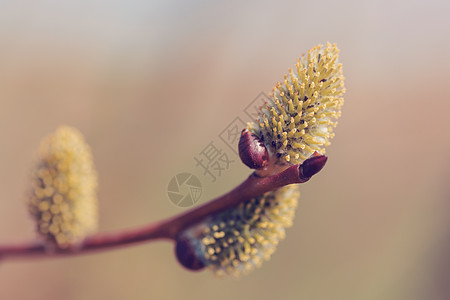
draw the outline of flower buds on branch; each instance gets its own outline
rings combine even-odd
[[[304,183],[321,170],[326,162],[325,147],[329,145],[343,101],[342,95],[345,91],[341,65],[338,61],[338,50],[336,46],[327,43],[326,47],[316,46],[299,59],[294,70],[290,69],[283,82],[276,84],[268,102],[261,110],[255,121],[248,124],[241,134],[239,145],[239,156],[244,164],[255,171],[243,182],[229,192],[202,205],[168,219],[137,228],[87,236],[97,228],[97,201],[96,196],[97,178],[89,147],[77,130],[70,127],[62,127],[42,142],[38,160],[32,172],[31,192],[28,198],[28,207],[36,223],[37,231],[44,241],[10,245],[0,245],[0,258],[71,255],[103,250],[158,239],[167,239],[175,241],[175,254],[179,262],[189,270],[211,269],[217,275],[241,275],[249,272],[271,256],[280,240],[285,237],[286,228],[291,227],[299,196],[298,183]]]

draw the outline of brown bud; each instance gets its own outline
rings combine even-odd
[[[267,150],[263,142],[259,138],[259,137],[252,133],[248,129],[244,129],[241,134],[239,142],[239,155],[243,163],[247,166],[252,169],[260,169],[264,167],[268,164],[269,155]]]
[[[327,160],[326,156],[320,154],[316,151],[317,152],[314,152],[312,156],[307,159],[300,165],[299,166],[299,173],[301,178],[307,180],[320,171],[324,166]]]
[[[195,250],[195,245],[193,245],[192,240],[187,236],[182,236],[177,238],[175,248],[175,252],[178,262],[184,267],[190,270],[194,271],[198,271],[204,268],[205,264],[203,260],[201,260]]]

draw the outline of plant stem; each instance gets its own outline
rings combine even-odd
[[[98,233],[87,237],[79,244],[67,249],[50,248],[43,242],[30,242],[14,245],[0,245],[0,259],[34,257],[51,257],[65,255],[75,255],[115,248],[146,241],[161,239],[175,240],[180,232],[213,214],[227,209],[270,191],[277,189],[286,185],[306,182],[315,174],[320,171],[326,162],[327,157],[322,155],[317,154],[304,161],[301,165],[294,165],[275,175],[268,177],[259,177],[254,171],[246,180],[229,192],[193,209],[162,221],[139,227],[125,230],[102,233]]]

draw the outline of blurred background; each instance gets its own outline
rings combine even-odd
[[[450,299],[450,228],[449,219],[450,137],[449,66],[450,40],[449,1],[443,1],[193,1],[0,1],[0,188],[3,192],[0,204],[0,242],[34,239],[34,229],[24,204],[29,172],[40,139],[61,124],[76,126],[83,132],[92,149],[100,177],[100,230],[105,231],[135,226],[174,215],[185,210],[172,204],[167,197],[167,184],[174,175],[183,172],[196,173],[204,189],[198,204],[227,191],[247,177],[250,172],[218,136],[237,116],[246,122],[244,108],[262,92],[269,92],[302,53],[319,43],[336,42],[340,48],[347,90],[343,112],[332,143],[327,152],[329,159],[324,170],[301,188],[302,193],[294,224],[270,261],[249,275],[238,280],[215,278],[210,272],[192,273],[181,268],[173,257],[173,245],[167,242],[149,243],[102,253],[63,259],[5,261],[0,264],[0,299],[109,299],[377,299],[391,300]],[[234,161],[214,182],[197,167],[194,159],[212,141]]]

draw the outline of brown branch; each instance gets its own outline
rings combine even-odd
[[[321,170],[326,163],[327,157],[322,155],[315,154],[300,165],[294,165],[275,175],[268,177],[258,177],[254,171],[244,182],[229,192],[205,204],[173,217],[166,220],[136,228],[126,230],[102,233],[89,236],[80,244],[68,249],[50,249],[45,243],[31,242],[15,245],[0,245],[0,259],[24,257],[33,257],[71,255],[80,254],[114,248],[151,240],[162,239],[174,240],[180,232],[194,224],[199,222],[208,216],[234,206],[240,203],[268,192],[290,184],[303,183],[307,181],[315,174]]]

